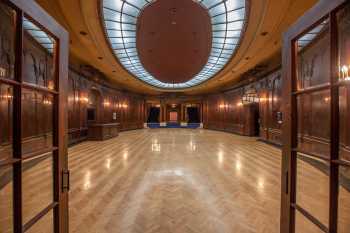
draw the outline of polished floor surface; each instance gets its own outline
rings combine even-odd
[[[70,232],[75,233],[196,233],[279,233],[280,199],[280,180],[281,150],[258,141],[254,138],[243,137],[227,133],[206,130],[176,129],[153,129],[151,130],[138,130],[121,133],[119,137],[101,142],[85,142],[69,148],[69,164],[71,171],[70,212]],[[327,225],[328,211],[328,175],[300,159],[298,175],[298,203]],[[24,218],[28,219],[49,203],[52,187],[47,178],[50,171],[50,160],[46,159],[25,172],[24,187],[27,191],[24,197]],[[340,224],[342,228],[338,233],[344,233],[349,229],[350,197],[348,192],[341,188]],[[313,233],[322,232],[297,214],[297,233]],[[0,190],[0,214],[9,209],[9,203],[1,200],[10,200],[11,184]],[[45,221],[41,221],[27,232],[40,233],[51,233],[48,220],[53,217],[49,215]],[[0,216],[0,222],[4,227],[10,220]]]
[[[214,233],[237,232],[260,232],[271,233],[279,231],[280,188],[280,172],[281,154],[280,150],[250,138],[215,131],[180,129],[154,129],[150,130],[133,131],[122,133],[118,138],[103,142],[87,142],[73,147],[70,151],[69,163],[72,170],[72,190],[70,195],[71,232],[87,233],[138,232],[177,232],[182,233],[191,232]]]

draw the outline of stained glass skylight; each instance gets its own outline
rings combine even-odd
[[[51,37],[45,32],[26,18],[23,18],[23,28],[41,45],[51,53],[53,52],[55,42],[53,38]]]
[[[159,88],[170,89],[182,89],[192,87],[202,83],[215,75],[228,63],[239,44],[246,17],[245,0],[195,0],[207,10],[211,18],[212,28],[212,45],[210,55],[206,64],[198,74],[188,81],[181,83],[166,83],[158,80],[145,70],[141,63],[137,52],[136,43],[136,26],[138,17],[143,8],[150,4],[153,0],[103,0],[103,15],[106,34],[113,50],[122,65],[131,73],[139,79],[149,84]]]

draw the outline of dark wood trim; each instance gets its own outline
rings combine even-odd
[[[295,209],[304,216],[308,219],[314,224],[320,228],[323,232],[328,233],[330,232],[327,227],[316,218],[312,216],[309,212],[300,206],[296,204],[292,204],[292,207]]]
[[[310,87],[305,89],[299,90],[294,91],[292,94],[295,95],[299,95],[306,94],[318,91],[327,90],[331,87],[330,83],[324,83],[326,84],[322,84],[315,86]]]
[[[8,159],[6,160],[0,161],[0,168],[3,167],[5,167],[16,163],[21,162],[21,159],[16,159],[10,158],[12,159]]]
[[[337,36],[337,22],[334,10],[348,1],[345,0],[321,0],[305,14],[293,25],[289,29],[283,36],[283,47],[282,51],[284,86],[284,111],[285,119],[283,127],[283,141],[282,172],[281,212],[281,233],[295,233],[295,208],[300,212],[305,213],[301,207],[297,206],[295,197],[296,195],[296,176],[297,172],[296,163],[296,154],[299,150],[291,148],[297,148],[298,134],[297,95],[312,93],[321,90],[331,90],[331,114],[330,125],[331,129],[330,154],[329,158],[324,158],[314,154],[310,155],[329,161],[331,166],[330,175],[330,187],[329,232],[326,226],[318,224],[318,220],[311,215],[306,214],[307,218],[325,232],[337,233],[337,203],[339,183],[338,166],[334,161],[339,161],[339,88],[337,61],[338,57]],[[302,90],[296,90],[296,48],[295,41],[312,28],[329,16],[331,28],[330,34],[331,38],[330,68],[331,72],[330,83],[325,84]],[[289,179],[283,179],[284,174],[288,174]],[[284,192],[285,188],[291,191],[288,193]]]
[[[338,50],[338,37],[337,16],[335,11],[330,13],[330,30],[331,42],[330,62],[331,78],[330,76],[331,86],[330,94],[331,96],[331,114],[330,125],[331,129],[330,152],[330,157],[333,161],[339,159],[340,142],[339,117],[339,86],[337,86],[338,80],[338,57],[339,59]],[[330,191],[329,216],[330,216],[329,223],[329,231],[336,233],[338,229],[338,203],[339,181],[339,167],[335,164],[331,163],[330,172]]]
[[[307,156],[316,158],[329,162],[331,162],[331,158],[326,156],[314,153],[313,153],[306,151],[296,148],[292,148],[292,151],[297,153],[301,153],[296,155],[299,156],[299,155],[303,156]]]
[[[50,147],[52,148],[47,148],[40,150],[24,154],[22,154],[22,158],[21,159],[22,161],[32,159],[38,158],[44,156],[49,153],[52,153],[58,150],[58,147]]]
[[[57,206],[59,205],[57,204],[59,203],[56,202],[52,203],[43,210],[38,214],[26,223],[24,224],[23,228],[23,232],[26,232],[28,230],[43,217],[53,209]],[[50,231],[49,229],[48,231]]]
[[[22,94],[22,89],[20,85],[14,85],[13,88],[14,95],[13,108],[13,158],[17,159],[21,159],[22,155],[21,134],[22,136],[21,127],[21,118],[22,100],[21,102]],[[15,163],[13,167],[13,202],[14,224],[14,233],[22,233],[22,192],[22,163]],[[16,82],[20,83],[22,82],[23,58],[23,20],[22,22],[23,15],[23,11],[17,10],[16,15],[15,56],[15,78]]]
[[[54,164],[54,197],[55,204],[49,207],[54,209],[54,217],[55,221],[54,228],[55,233],[64,233],[68,232],[68,192],[61,192],[61,170],[67,169],[67,124],[66,105],[67,91],[69,40],[67,31],[61,26],[49,15],[33,0],[3,0],[17,11],[16,22],[16,36],[15,81],[10,81],[1,79],[0,81],[12,85],[14,90],[13,113],[13,157],[17,162],[13,162],[13,172],[14,226],[14,233],[21,233],[28,229],[30,225],[26,224],[23,229],[22,214],[22,163],[24,159],[40,157],[40,153],[53,152]],[[56,41],[56,46],[54,54],[56,90],[52,90],[47,88],[22,82],[23,58],[22,59],[23,41],[23,29],[22,24],[24,14],[29,19],[34,21],[43,30],[52,36]],[[21,114],[22,90],[24,88],[34,90],[38,92],[54,95],[53,132],[53,147],[45,150],[25,155],[22,154]],[[31,223],[32,225],[47,213],[47,208],[38,215],[36,220]]]

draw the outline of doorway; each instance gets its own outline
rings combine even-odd
[[[337,233],[348,232],[350,216],[350,192],[349,185],[350,157],[347,148],[350,143],[348,133],[350,128],[349,119],[350,108],[349,95],[350,88],[348,71],[349,67],[350,17],[350,5],[349,1],[336,0],[332,1],[321,1],[295,24],[284,36],[283,61],[284,116],[283,132],[284,134],[282,164],[282,185],[281,232],[290,233],[326,232]],[[307,181],[312,177],[312,182]]]
[[[159,123],[160,121],[160,108],[158,107],[150,107],[149,110],[149,115],[147,121],[147,123]]]
[[[0,31],[0,126],[0,232],[10,233],[39,232],[43,229],[49,233],[61,233],[68,232],[68,205],[69,173],[67,169],[67,146],[65,141],[67,129],[66,114],[66,89],[68,73],[68,34],[32,0],[22,1],[9,0],[0,2],[0,16],[1,20]]]
[[[188,121],[188,123],[200,123],[200,120],[199,111],[198,107],[187,107]]]

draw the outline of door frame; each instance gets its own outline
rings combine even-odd
[[[22,233],[36,223],[50,211],[53,210],[54,219],[53,224],[55,233],[68,233],[68,201],[69,181],[67,147],[67,95],[68,73],[69,37],[68,32],[60,25],[33,0],[1,0],[1,2],[12,8],[16,13],[16,17],[15,24],[16,28],[15,41],[15,80],[0,79],[0,82],[12,86],[14,95],[13,102],[13,158],[7,161],[1,161],[0,166],[13,166],[13,227],[14,233]],[[21,130],[22,88],[26,88],[44,93],[51,94],[53,97],[53,122],[52,126],[53,138],[53,148],[46,152],[52,152],[53,164],[53,203],[39,213],[27,223],[23,223],[22,206],[22,162],[29,157],[24,158],[22,155]],[[54,72],[56,90],[37,86],[24,84],[22,81],[23,59],[23,18],[24,14],[37,23],[42,29],[48,33],[55,39],[56,43],[54,55],[55,73]],[[30,158],[39,155],[34,153]]]
[[[283,146],[282,157],[281,180],[281,202],[280,233],[295,233],[295,215],[297,211],[318,227],[323,231],[327,230],[332,233],[337,233],[338,209],[338,201],[339,179],[338,175],[339,169],[339,165],[346,165],[344,161],[339,161],[339,88],[338,81],[339,71],[337,62],[338,56],[338,38],[336,13],[347,0],[320,0],[317,4],[301,17],[289,29],[283,36],[282,61],[282,72],[283,102],[283,121],[282,130]],[[328,162],[330,163],[330,179],[329,188],[330,192],[329,209],[329,225],[326,229],[313,219],[313,216],[296,204],[296,166],[298,149],[297,148],[298,139],[297,104],[297,94],[306,93],[310,93],[321,90],[330,90],[331,101],[330,102],[330,126],[331,130],[330,137],[330,158]],[[297,78],[296,69],[296,39],[319,23],[327,15],[330,21],[330,45],[331,49],[330,53],[331,75],[329,84],[316,88],[309,88],[299,92],[296,87]]]

